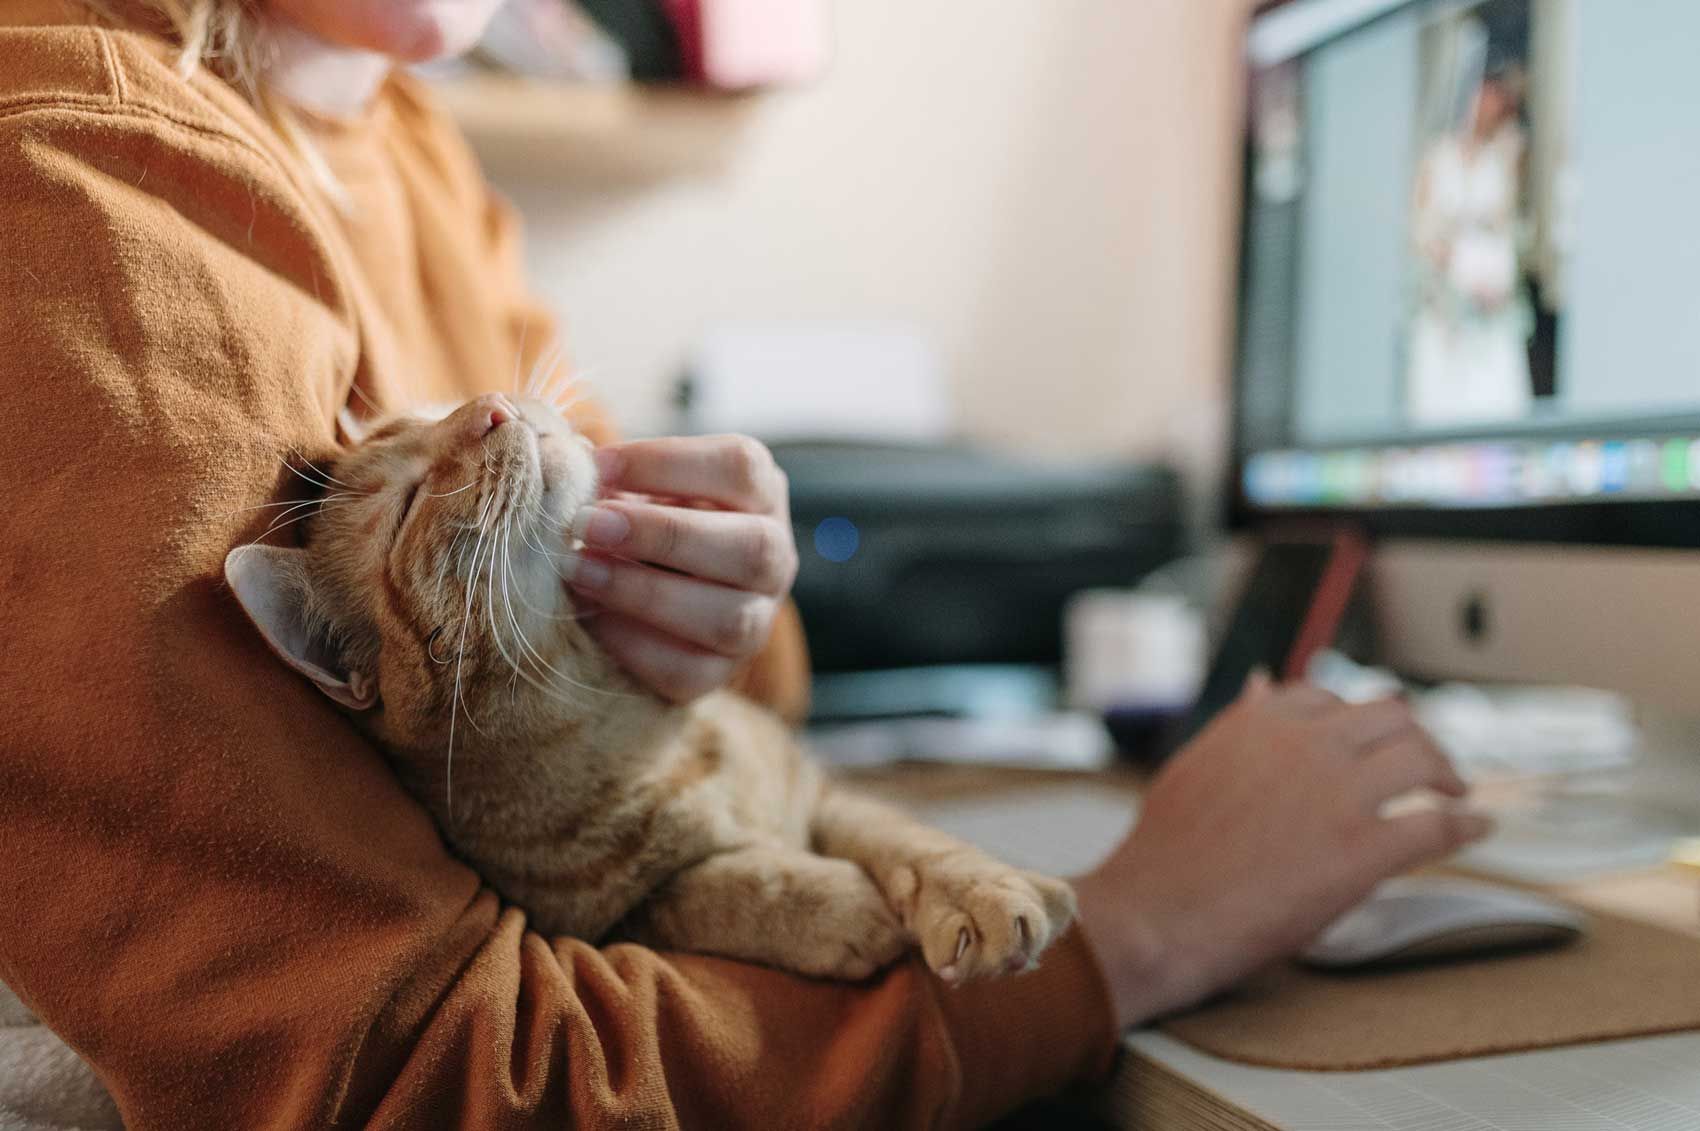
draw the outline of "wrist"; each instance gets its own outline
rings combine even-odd
[[[1073,882],[1077,894],[1079,927],[1109,989],[1117,1025],[1123,1029],[1138,1026],[1193,1002],[1199,995],[1198,979],[1191,974],[1182,949],[1175,946],[1148,916],[1136,906],[1124,880],[1097,871]]]

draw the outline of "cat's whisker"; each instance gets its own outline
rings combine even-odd
[[[561,553],[547,550],[535,540],[535,531],[531,526],[523,525],[519,529],[522,539],[529,548],[546,559],[545,565],[556,578],[564,582],[570,581],[572,574],[556,568],[554,561],[558,559],[577,562],[581,555],[571,550]],[[565,614],[552,613],[538,608],[525,600],[523,587],[520,591],[522,604],[538,617],[556,623],[577,623],[593,618],[598,610]]]
[[[571,575],[561,573],[555,566],[552,559],[569,555],[556,555],[544,549],[533,540],[529,528],[523,524],[518,526],[522,541],[527,548],[547,559],[544,564],[557,579],[564,581]],[[539,619],[555,622],[566,622],[579,619],[576,614],[563,615],[539,608],[528,599],[525,592],[525,586],[520,586],[518,593],[519,601],[524,608]]]
[[[350,392],[357,397],[376,415],[383,415],[382,410],[359,386],[357,382],[350,385]]]
[[[556,374],[539,393],[538,399],[551,405],[555,405],[566,388],[570,387],[570,376],[563,378],[562,374]],[[567,381],[565,386],[563,380]]]
[[[216,521],[232,517],[239,514],[265,509],[299,506],[308,503],[323,503],[335,499],[353,497],[342,493],[309,500],[288,500],[258,504],[251,506],[243,507],[212,516]]]
[[[508,581],[509,559],[505,536],[512,522],[511,515],[496,536],[496,543],[501,549],[501,590],[504,607],[511,622],[513,618],[511,603],[508,599]],[[496,623],[496,610],[492,597],[491,620],[492,637],[497,640],[499,652],[510,667],[509,691],[510,703],[516,702],[521,669],[506,653],[505,649],[501,648]],[[520,637],[520,632],[515,622],[516,643]],[[492,582],[497,578],[493,567]]]
[[[494,495],[486,497],[481,505],[479,515],[471,525],[461,524],[446,550],[440,563],[436,579],[435,596],[440,599],[443,582],[447,569],[455,562],[458,548],[466,536],[476,530],[482,523],[486,511]]]
[[[478,563],[478,557],[476,548],[471,574],[474,579],[471,585],[471,592],[468,596],[476,596],[476,576],[480,568],[488,569],[493,568],[494,558],[494,544],[493,539],[487,539],[484,544],[487,551],[484,555],[484,563],[481,568]],[[465,713],[469,723],[477,734],[483,735],[487,733],[470,708],[463,696],[462,703],[466,706]],[[500,506],[499,499],[495,505]],[[486,536],[491,532],[485,531]],[[486,615],[488,620],[488,609]]]
[[[557,412],[564,417],[580,404],[594,399],[595,383],[601,368],[592,367],[574,371],[569,382],[550,403],[554,406]]]
[[[557,347],[552,353],[546,381],[540,385],[539,399],[552,403],[559,395],[561,385],[573,381],[573,372],[570,366],[565,364],[565,352],[558,342]]]
[[[451,715],[445,763],[445,798],[448,823],[453,826],[452,761],[457,715],[457,704],[464,704],[462,690],[465,650],[471,622],[471,613],[479,557],[485,541],[485,515],[494,505],[496,492],[492,491],[479,518],[478,537],[469,567],[467,585],[451,695]],[[476,729],[477,725],[468,708],[466,712],[469,721]]]
[[[510,514],[499,535],[501,540],[502,574],[501,578],[503,603],[521,660],[529,659],[545,668],[550,667],[523,631],[513,608],[511,534],[518,522],[516,516]],[[531,685],[547,693],[552,693],[554,689],[542,683],[523,671],[520,664],[514,662],[504,651],[503,658],[508,660],[516,678],[523,677]],[[531,611],[545,617],[552,616],[527,603],[521,586],[520,601]],[[574,684],[580,688],[587,685]]]
[[[575,372],[567,385],[560,390],[553,402],[558,406],[570,407],[590,397],[593,390],[592,378],[583,372]]]
[[[504,577],[504,599],[507,613],[523,658],[540,668],[550,672],[571,686],[594,692],[600,690],[570,679],[549,664],[525,636],[519,625],[508,596],[508,581]],[[574,697],[543,681],[510,661],[516,679],[523,678],[526,683],[542,693],[577,708],[582,706]]]
[[[520,671],[519,666],[509,654],[498,630],[496,619],[495,586],[497,575],[496,559],[499,551],[502,555],[504,568],[506,563],[506,553],[502,550],[503,542],[503,534],[507,528],[505,523],[501,529],[495,532],[491,539],[492,550],[486,583],[487,595],[487,610],[490,627],[490,635],[498,653],[517,676]],[[506,582],[504,574],[504,600],[506,596]],[[508,610],[511,616],[511,605]]]
[[[281,513],[254,541],[260,542],[281,530],[312,517],[330,507],[347,504],[327,499],[316,499],[299,502],[292,508]],[[304,513],[290,517],[293,509],[303,509]]]
[[[581,390],[567,405],[562,406],[562,399],[580,387],[581,379],[569,368],[563,368],[560,378],[552,383],[546,400],[557,408],[562,414],[585,395]]]
[[[534,396],[544,385],[545,379],[553,376],[563,350],[562,344],[558,338],[541,352],[533,365],[533,367],[526,386]]]
[[[472,528],[461,525],[456,531],[449,544],[442,555],[436,575],[434,589],[434,600],[441,599],[442,587],[448,570],[456,561],[459,548],[463,540]]]
[[[514,629],[523,653],[529,653],[529,658],[538,666],[570,686],[596,694],[623,697],[622,693],[592,686],[573,679],[553,666],[527,638],[514,620]],[[552,694],[553,689],[545,685],[534,683],[539,689]],[[509,619],[514,619],[511,602],[508,603]],[[506,598],[507,582],[504,578],[504,596]],[[574,702],[570,698],[566,698],[567,703]]]
[[[445,493],[439,493],[425,492],[423,497],[430,498],[444,498],[456,495],[477,486],[480,480],[476,478],[462,487]]]
[[[511,387],[516,396],[521,395],[521,385],[520,380],[526,342],[530,326],[529,321],[522,321],[521,332],[515,353]]]
[[[297,450],[294,454],[309,468],[328,482],[352,491],[356,489],[318,466]]]
[[[310,476],[300,469],[292,464],[285,457],[280,457],[279,463],[288,471],[316,488],[327,490],[336,490],[339,486],[346,487],[346,485],[331,482]],[[368,493],[366,492],[357,492],[348,487],[351,493]]]
[[[534,360],[530,370],[526,372],[524,381],[521,387],[521,396],[528,397],[534,395],[540,359],[548,352],[548,346],[540,348],[538,358]]]
[[[580,557],[578,553],[569,549],[563,552],[549,551],[534,538],[532,530],[529,526],[522,526],[520,530],[522,539],[528,547],[548,560],[549,569],[562,581],[570,581],[571,573],[563,573],[553,565],[556,559],[572,561],[575,566]]]

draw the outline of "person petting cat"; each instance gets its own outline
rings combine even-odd
[[[736,436],[619,442],[592,403],[559,414],[513,378],[543,371],[554,328],[522,284],[517,225],[426,88],[395,65],[464,51],[479,37],[496,0],[9,0],[0,6],[0,471],[7,490],[0,610],[0,960],[0,1043],[18,1018],[39,1017],[99,1075],[69,1123],[136,1128],[351,1127],[970,1127],[1107,1067],[1120,1030],[1198,1001],[1298,947],[1385,877],[1445,854],[1486,829],[1454,808],[1383,815],[1384,801],[1421,786],[1459,797],[1464,785],[1401,704],[1346,705],[1315,689],[1258,682],[1158,777],[1125,844],[1069,887],[1010,869],[824,784],[777,720],[803,712],[807,674],[789,587],[796,566],[783,479],[760,444]],[[600,766],[592,755],[616,749],[644,763]]]
[[[591,445],[546,399],[541,370],[526,391],[475,397],[439,418],[412,413],[388,421],[326,465],[311,464],[326,495],[290,505],[266,529],[301,524],[300,547],[245,544],[226,556],[231,589],[279,657],[352,714],[435,818],[448,843],[541,933],[604,942],[617,938],[759,962],[815,977],[866,979],[916,942],[930,968],[947,983],[1030,969],[1073,917],[1073,894],[1063,882],[1015,870],[883,806],[832,787],[776,714],[723,690],[681,705],[653,692],[611,660],[590,632],[601,610],[571,596],[562,582],[580,579],[587,559],[565,549],[575,518],[599,497]],[[749,498],[749,484],[708,474],[695,487],[726,507]]]

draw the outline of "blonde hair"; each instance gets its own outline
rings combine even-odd
[[[339,208],[347,210],[352,206],[344,189],[319,150],[286,105],[268,91],[263,80],[273,49],[266,33],[266,25],[259,12],[259,0],[132,0],[167,24],[179,43],[178,72],[186,79],[203,66],[228,81],[258,109],[308,167],[313,178]],[[87,4],[108,18],[117,19],[107,0],[83,0]]]
[[[181,48],[177,63],[179,72],[186,78],[202,65],[224,77],[259,106],[263,98],[261,81],[267,50],[257,0],[131,0],[134,4],[154,14],[172,32]],[[82,0],[89,7],[116,23],[121,19],[108,0]]]

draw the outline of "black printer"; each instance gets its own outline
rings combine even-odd
[[[1062,611],[1069,595],[1086,588],[1129,586],[1184,551],[1183,506],[1178,476],[1170,467],[1141,463],[1025,458],[967,446],[903,446],[857,443],[792,442],[775,445],[774,454],[789,478],[792,513],[802,562],[794,593],[808,631],[811,658],[818,673],[955,664],[1057,664],[1061,658]]]

